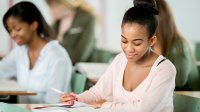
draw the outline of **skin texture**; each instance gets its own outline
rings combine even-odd
[[[33,30],[32,25],[28,25],[28,24],[24,22],[20,22],[18,19],[14,19],[16,18],[12,16],[8,18],[7,21],[8,31],[12,39],[19,45],[23,45],[30,42],[31,40],[32,35],[33,37],[33,32],[34,28]],[[29,32],[31,33],[26,33]]]

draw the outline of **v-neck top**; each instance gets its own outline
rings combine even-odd
[[[152,66],[150,71],[147,77],[132,91],[128,91],[124,89],[123,85],[123,81],[124,71],[126,67],[127,62],[128,62],[124,53],[119,53],[121,54],[117,55],[111,64],[104,73],[99,80],[96,85],[91,88],[83,93],[78,95],[78,99],[87,103],[94,101],[97,101],[101,99],[105,99],[106,101],[102,106],[102,108],[108,108],[119,111],[128,112],[132,111],[137,112],[158,112],[165,111],[169,112],[173,111],[173,93],[175,86],[175,80],[176,70],[173,64],[167,59],[165,61],[161,62],[161,61],[166,58],[161,55],[158,57]]]
[[[25,45],[21,46],[17,46],[12,50],[10,54],[1,61],[0,62],[0,78],[3,77],[16,76],[17,78],[17,83],[22,86],[26,88],[28,91],[32,91],[37,92],[37,96],[20,96],[19,98],[19,102],[22,103],[58,103],[60,95],[50,89],[51,88],[53,87],[58,89],[62,91],[66,91],[66,93],[69,86],[71,78],[72,66],[72,64],[68,54],[64,48],[55,40],[53,40],[49,42],[41,49],[40,54],[33,68],[31,70],[30,67],[30,62],[28,54],[28,46]]]

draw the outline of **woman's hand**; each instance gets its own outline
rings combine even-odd
[[[74,101],[78,100],[76,98],[76,94],[74,93],[68,93],[70,94],[65,93],[67,94],[62,94],[60,98],[60,102],[62,103],[66,103],[70,105],[73,105],[74,103]]]

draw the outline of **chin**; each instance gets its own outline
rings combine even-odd
[[[17,45],[21,46],[25,44],[23,43],[17,43]]]
[[[132,58],[126,57],[129,62],[136,62],[138,60],[135,56],[135,58]]]
[[[130,62],[135,62],[139,61],[142,57],[140,55],[136,55],[138,56],[130,57],[126,56],[127,60]]]

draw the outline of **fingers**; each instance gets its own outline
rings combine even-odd
[[[71,93],[67,94],[62,94],[60,98],[60,102],[63,103],[68,103],[73,104],[76,99],[76,94],[74,93]]]

